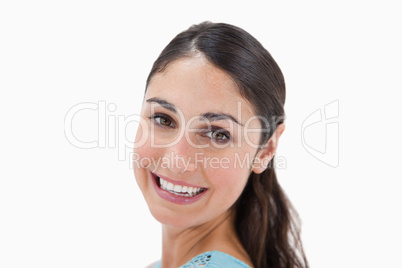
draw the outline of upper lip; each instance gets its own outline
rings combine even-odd
[[[206,187],[204,187],[196,185],[181,181],[171,179],[171,178],[165,176],[152,172],[151,172],[152,174],[161,178],[166,181],[170,182],[175,185],[179,185],[184,186],[196,188],[202,188],[206,189]]]

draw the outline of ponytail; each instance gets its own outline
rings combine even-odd
[[[234,206],[236,215],[235,218],[235,227],[242,243],[256,268],[287,267],[308,267],[308,263],[304,253],[300,237],[299,220],[297,214],[278,183],[273,165],[273,158],[270,165],[265,171],[260,174],[252,172],[250,176],[247,184],[242,194]]]

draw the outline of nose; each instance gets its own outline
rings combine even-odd
[[[192,172],[196,169],[195,160],[194,154],[195,150],[194,146],[188,141],[189,137],[187,137],[184,134],[181,138],[174,142],[167,152],[169,154],[166,156],[169,160],[168,169],[173,172],[178,173]]]

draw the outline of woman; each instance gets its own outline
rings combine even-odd
[[[308,267],[302,247],[294,211],[277,181],[273,163],[278,141],[284,130],[285,83],[281,71],[275,61],[256,39],[242,29],[228,24],[205,22],[194,26],[176,36],[162,52],[154,64],[147,80],[145,96],[141,114],[141,123],[136,136],[134,152],[138,160],[134,166],[135,177],[152,214],[162,225],[162,260],[151,267],[165,268],[180,267],[255,267],[259,268],[274,267]]]

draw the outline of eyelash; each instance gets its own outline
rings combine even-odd
[[[203,132],[203,135],[209,137],[210,139],[214,139],[217,143],[221,143],[221,144],[229,142],[231,140],[231,136],[230,133],[221,128],[219,128],[212,126],[211,129],[211,131],[207,131]],[[214,133],[217,132],[218,134],[222,134],[226,137],[223,139],[216,139],[212,137],[213,132]],[[211,133],[211,135],[206,135],[209,133]]]
[[[154,114],[148,117],[151,120],[157,125],[164,128],[168,128],[171,126],[167,126],[163,125],[157,121],[156,122],[156,118],[161,118],[166,119],[172,122],[170,123],[173,124],[173,128],[175,126],[174,122],[168,115],[156,113],[157,114]]]
[[[210,131],[204,131],[203,130],[202,135],[214,140],[218,143],[226,143],[230,141],[231,141],[231,137],[230,133],[222,128],[212,126]],[[156,113],[156,114],[149,116],[148,119],[152,120],[153,123],[160,127],[165,128],[171,128],[175,126],[174,122],[168,115],[164,114]],[[169,120],[173,126],[167,126],[163,125],[157,121],[157,118],[160,118]],[[213,132],[214,133],[218,131],[218,134],[222,134],[226,137],[222,140],[223,139],[214,139],[212,136]],[[211,133],[211,135],[206,134]]]

